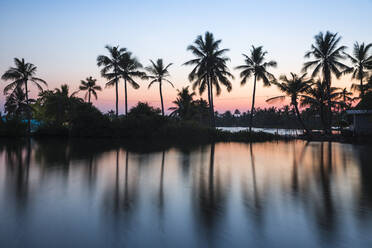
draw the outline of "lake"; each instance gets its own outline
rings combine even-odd
[[[144,148],[118,145],[106,140],[67,140],[19,141],[1,140],[0,148],[0,247],[211,247],[372,247],[372,146],[299,141],[254,143],[219,143],[204,146],[163,148],[149,147]]]

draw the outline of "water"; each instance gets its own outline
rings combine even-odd
[[[281,135],[288,136],[296,136],[304,134],[302,129],[292,129],[272,128],[258,128],[252,127],[252,131],[257,132],[263,132],[268,133]],[[216,128],[225,131],[235,132],[244,131],[248,131],[249,129],[249,127],[218,127]]]
[[[237,143],[218,143],[214,145],[164,149],[159,151],[130,150],[102,141],[93,140],[68,142],[61,140],[18,142],[6,140],[0,143],[0,247],[214,247],[372,247],[372,147],[335,143],[307,143],[302,141],[247,144]]]

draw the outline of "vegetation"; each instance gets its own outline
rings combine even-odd
[[[169,73],[168,68],[173,64],[171,63],[166,66],[163,64],[163,60],[158,58],[155,64],[152,60],[150,60],[151,64],[151,66],[146,67],[147,72],[148,70],[149,75],[146,77],[153,81],[149,82],[148,88],[150,88],[153,83],[158,82],[159,84],[159,88],[161,103],[161,111],[163,117],[164,115],[164,107],[162,91],[162,84],[164,81],[167,82],[174,88],[174,84],[166,78],[169,77]]]
[[[220,83],[225,86],[228,92],[232,90],[232,85],[229,79],[234,77],[229,71],[226,64],[229,58],[223,55],[229,50],[227,49],[219,49],[219,46],[222,40],[214,40],[213,34],[209,32],[206,32],[204,38],[200,34],[196,39],[193,45],[188,46],[187,50],[191,51],[196,58],[185,63],[185,65],[193,65],[194,67],[189,76],[189,81],[193,83],[193,90],[199,88],[200,96],[205,90],[206,87],[208,91],[208,100],[210,112],[210,123],[211,127],[215,127],[214,107],[213,100],[213,85],[216,89],[216,96],[220,95],[221,91]]]
[[[252,46],[251,52],[250,56],[243,54],[245,58],[245,64],[239,66],[235,68],[241,70],[242,70],[240,74],[241,79],[241,85],[245,85],[246,81],[253,76],[254,78],[253,96],[252,97],[251,113],[249,131],[251,132],[253,120],[255,100],[256,88],[256,81],[262,79],[264,86],[268,87],[273,80],[276,78],[270,73],[266,70],[270,67],[276,67],[277,63],[274,61],[265,62],[265,57],[268,52],[264,51],[262,46],[256,47]]]
[[[235,68],[240,71],[241,85],[245,84],[248,80],[253,79],[253,91],[251,110],[246,112],[237,110],[220,114],[214,111],[213,96],[221,94],[221,85],[231,92],[233,77],[227,66],[229,59],[225,54],[229,49],[220,49],[221,40],[215,40],[212,33],[206,32],[204,36],[199,35],[191,46],[187,48],[195,57],[184,64],[193,66],[188,78],[192,85],[192,90],[187,86],[178,90],[177,98],[173,102],[174,106],[169,108],[170,114],[166,116],[163,99],[163,81],[174,87],[169,78],[169,68],[173,63],[165,64],[162,59],[151,61],[151,66],[143,68],[139,61],[125,48],[106,46],[109,56],[103,55],[97,56],[97,64],[101,69],[101,75],[107,79],[106,87],[115,86],[116,97],[115,110],[104,114],[92,104],[92,94],[97,100],[97,91],[103,90],[91,76],[82,81],[78,91],[71,92],[67,83],[53,90],[41,88],[47,83],[36,76],[37,67],[23,59],[14,59],[15,65],[2,74],[2,79],[9,82],[4,89],[6,100],[4,107],[5,113],[0,120],[0,136],[19,136],[32,134],[40,136],[99,137],[118,137],[130,141],[137,140],[165,140],[177,142],[199,142],[239,140],[248,141],[279,138],[271,135],[251,133],[252,127],[291,128],[300,128],[310,135],[314,129],[323,129],[324,133],[331,134],[331,126],[344,126],[347,121],[345,111],[351,109],[356,105],[356,109],[371,109],[372,79],[372,57],[370,50],[371,44],[355,43],[352,55],[346,54],[346,47],[339,44],[341,38],[332,32],[320,33],[315,36],[315,42],[304,56],[312,59],[304,64],[303,71],[311,70],[311,74],[304,73],[300,75],[293,73],[288,77],[284,75],[277,80],[267,69],[277,66],[275,61],[266,61],[267,52],[261,46],[252,48],[249,55],[243,54],[246,63]],[[128,111],[127,88],[128,83],[135,89],[140,88],[139,79],[144,80],[150,79],[149,88],[155,83],[159,84],[161,109],[155,108],[146,103],[140,102]],[[290,103],[280,108],[273,107],[263,109],[255,107],[256,85],[257,81],[262,81],[264,86],[276,86],[283,94],[267,99],[267,102],[281,101],[289,97]],[[333,87],[331,83],[332,76],[338,77],[352,72],[352,78],[359,80],[358,84],[350,84],[350,90],[360,90],[360,95],[356,97],[346,88]],[[118,103],[118,86],[120,78],[124,80],[125,114],[119,116]],[[215,126],[249,126],[249,132],[231,133],[218,130]],[[40,91],[36,99],[29,98],[29,83],[33,83]],[[202,95],[207,90],[207,101],[202,98],[196,99],[195,89]],[[85,91],[84,98],[87,102],[77,96],[79,91]],[[351,66],[345,64],[346,59],[350,60]]]

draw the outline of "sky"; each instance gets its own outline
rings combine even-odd
[[[176,86],[164,85],[163,92],[166,108],[171,107],[179,89],[190,84],[187,77],[192,68],[182,64],[193,57],[186,49],[199,35],[209,31],[213,33],[216,39],[222,39],[221,47],[230,49],[227,55],[231,60],[228,65],[235,78],[232,82],[233,90],[229,93],[224,89],[221,95],[215,98],[215,107],[218,111],[235,110],[246,111],[251,107],[253,79],[244,86],[240,86],[239,73],[233,68],[243,63],[242,53],[249,53],[251,45],[262,45],[267,52],[267,59],[277,61],[278,67],[269,71],[278,76],[291,72],[300,73],[305,60],[304,55],[310,48],[316,34],[322,31],[338,32],[342,37],[341,44],[349,47],[349,53],[355,41],[370,43],[372,39],[372,0],[320,0],[306,1],[274,0],[248,1],[232,0],[228,1],[210,0],[165,1],[161,0],[125,1],[66,0],[62,1],[26,0],[1,0],[0,5],[0,74],[13,65],[13,57],[24,58],[38,67],[37,76],[47,81],[49,90],[68,83],[72,91],[77,90],[81,80],[89,76],[96,77],[99,85],[104,86],[105,82],[96,63],[97,55],[106,54],[105,45],[118,45],[131,51],[145,67],[149,64],[149,59],[163,58],[166,63],[174,63],[170,68],[171,80]],[[160,98],[157,86],[148,89],[148,82],[139,80],[140,90],[128,89],[128,102],[130,107],[143,100],[155,106],[160,106]],[[98,100],[93,103],[104,112],[115,108],[115,88],[105,88],[98,95]],[[256,107],[270,107],[265,101],[267,98],[281,94],[274,86],[265,89],[259,81],[257,90]],[[350,88],[351,82],[349,75],[334,81],[334,86]],[[122,82],[119,87],[119,112],[124,112],[124,88]],[[1,93],[0,98],[0,109],[2,112],[5,98]],[[31,86],[31,96],[37,96],[37,89]],[[0,81],[1,90],[7,83]]]

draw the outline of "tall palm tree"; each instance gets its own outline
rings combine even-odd
[[[25,89],[26,103],[29,106],[29,102],[28,89],[28,81],[32,82],[41,92],[43,90],[41,84],[46,85],[48,84],[44,80],[35,76],[37,69],[37,67],[31,63],[26,63],[24,58],[20,59],[14,58],[15,67],[11,67],[3,74],[1,78],[7,81],[12,79],[12,83],[8,84],[4,89],[4,94],[7,94],[8,91],[13,90],[18,87],[22,88],[24,86]],[[32,112],[28,111],[27,116],[28,122],[28,133],[30,133],[31,127],[30,128],[31,113]],[[30,107],[27,108],[31,111]]]
[[[124,48],[119,48],[119,46],[114,46],[114,47],[107,45],[105,47],[108,51],[109,52],[109,56],[103,55],[99,55],[97,58],[97,65],[102,67],[101,71],[101,75],[105,78],[109,80],[106,84],[106,88],[107,87],[115,86],[116,96],[116,118],[118,115],[118,85],[120,74],[120,65],[121,58],[126,51],[126,49]]]
[[[219,46],[222,40],[215,40],[213,34],[209,32],[205,32],[204,39],[200,34],[195,40],[193,45],[188,46],[187,50],[191,51],[196,58],[186,62],[185,65],[191,65],[195,66],[189,75],[189,81],[193,83],[193,87],[194,91],[199,86],[199,93],[202,94],[207,87],[208,93],[208,97],[210,112],[211,126],[215,128],[215,122],[213,98],[213,86],[215,87],[217,96],[220,95],[221,91],[220,83],[225,86],[228,92],[233,88],[229,78],[234,78],[227,68],[226,62],[230,59],[224,55],[229,49],[219,49]]]
[[[25,115],[27,116],[27,112],[31,111],[30,107],[27,103],[25,94],[22,88],[21,87],[17,87],[10,93],[8,93],[4,106],[5,111],[8,115],[12,115],[18,118]],[[34,100],[29,98],[29,102],[34,102]]]
[[[168,69],[172,64],[173,63],[170,63],[166,66],[165,67],[162,59],[157,59],[156,63],[155,63],[151,60],[150,59],[151,65],[145,68],[148,71],[149,75],[146,77],[152,80],[149,85],[148,88],[150,88],[153,83],[158,82],[159,84],[159,89],[160,93],[161,103],[162,116],[164,116],[164,108],[162,90],[162,85],[163,81],[168,82],[174,89],[174,84],[166,78],[170,76]]]
[[[91,101],[91,95],[92,93],[96,100],[97,98],[97,92],[95,91],[102,91],[101,86],[95,84],[97,80],[93,78],[90,76],[91,77],[87,77],[85,81],[83,80],[81,80],[81,84],[79,87],[79,91],[86,91],[85,98],[84,96],[85,101],[88,97],[88,103],[92,102]]]
[[[365,92],[363,81],[368,75],[368,74],[367,70],[371,70],[372,68],[372,57],[369,53],[370,48],[372,48],[372,43],[370,43],[366,45],[363,43],[359,44],[357,41],[354,45],[353,51],[353,55],[350,55],[346,53],[345,54],[350,60],[353,66],[344,72],[351,73],[352,73],[352,78],[360,80],[360,84],[358,88],[354,83],[352,89],[358,89],[359,87],[360,93],[360,97],[363,97]]]
[[[312,68],[313,68],[312,77],[314,77],[321,74],[326,87],[327,104],[328,112],[327,129],[327,133],[331,134],[332,117],[331,104],[331,100],[330,96],[331,92],[331,80],[332,74],[339,78],[344,71],[350,68],[341,62],[345,57],[344,52],[347,47],[345,46],[338,46],[341,38],[337,33],[332,33],[328,31],[324,34],[321,32],[315,36],[315,44],[311,45],[311,50],[305,53],[305,58],[312,58],[312,60],[304,63],[303,70],[305,72]]]
[[[128,51],[122,55],[119,64],[120,77],[123,78],[124,82],[125,96],[125,114],[127,115],[128,110],[127,97],[127,81],[134,89],[138,89],[140,87],[138,83],[134,80],[135,77],[144,78],[145,78],[146,74],[138,70],[143,67],[142,66],[135,57],[132,57],[132,53]]]
[[[254,110],[256,89],[256,81],[262,80],[264,86],[270,86],[271,81],[275,80],[275,76],[266,70],[271,67],[276,67],[277,63],[273,60],[266,62],[265,57],[268,52],[264,51],[262,46],[257,47],[253,46],[252,47],[250,52],[250,56],[245,54],[241,54],[245,57],[245,64],[236,67],[236,69],[241,70],[240,77],[242,78],[241,85],[245,85],[245,84],[249,78],[254,77],[254,82],[252,102],[250,117],[250,121],[249,132],[251,132],[252,127]]]
[[[312,79],[306,79],[306,73],[299,76],[294,73],[290,73],[292,77],[288,79],[285,75],[280,76],[281,83],[277,82],[273,82],[279,89],[279,90],[286,95],[282,95],[270,98],[265,101],[272,102],[278,100],[283,100],[287,97],[290,97],[291,101],[290,105],[292,105],[294,109],[298,119],[301,125],[308,135],[311,131],[306,127],[301,117],[298,107],[298,100],[301,95],[311,86]]]

